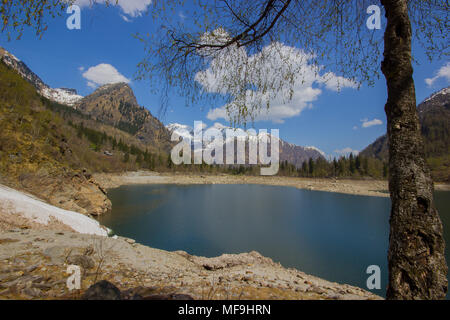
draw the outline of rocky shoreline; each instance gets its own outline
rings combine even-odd
[[[70,228],[54,221],[46,225],[30,222],[21,215],[13,219],[10,213],[0,212],[0,299],[78,299],[89,296],[88,288],[102,280],[110,281],[107,285],[116,286],[122,298],[140,297],[146,299],[297,299],[331,299],[335,300],[360,299],[380,299],[382,298],[362,289],[344,284],[333,283],[304,273],[295,269],[286,268],[256,252],[237,254],[227,254],[213,258],[197,257],[181,251],[169,252],[140,245],[131,239],[120,237],[109,237],[77,233]],[[106,196],[106,189],[129,184],[262,184],[361,195],[387,197],[387,182],[370,180],[349,180],[309,179],[278,177],[264,177],[160,174],[153,172],[133,172],[122,174],[97,174],[87,179],[96,189]],[[82,270],[81,290],[71,291],[66,287],[66,280],[69,275],[66,271],[69,264],[79,265]],[[104,213],[105,198],[101,197],[101,205],[98,214]],[[440,189],[446,190],[449,185],[444,185]]]
[[[252,176],[230,175],[223,174],[217,175],[163,173],[144,171],[137,171],[118,174],[98,173],[93,175],[93,178],[105,189],[117,188],[123,185],[144,184],[178,184],[182,185],[197,184],[255,184],[292,187],[300,189],[340,193],[365,196],[389,197],[388,184],[387,180],[359,179],[306,178],[273,176]],[[435,190],[440,191],[450,191],[450,184],[440,183],[435,183]]]
[[[137,295],[151,299],[179,298],[208,299],[292,299],[299,300],[320,299],[345,300],[366,299],[375,300],[381,298],[367,291],[349,285],[333,283],[304,273],[295,269],[288,269],[255,252],[209,258],[192,256],[185,252],[168,252],[137,244],[134,240],[120,237],[115,238],[81,234],[68,231],[22,229],[0,230],[0,299],[80,299],[90,286],[102,280],[106,280],[113,284],[130,297]],[[67,266],[72,264],[79,265],[81,269],[81,290],[69,291],[66,285],[68,275]]]
[[[0,183],[14,189],[22,191],[32,195],[50,204],[63,209],[78,212],[85,215],[96,216],[103,214],[109,211],[112,205],[110,200],[108,199],[106,190],[85,170],[78,172],[70,172],[65,174],[49,173],[44,171],[40,174],[35,174],[23,175],[17,178],[8,178],[0,176]]]
[[[279,186],[286,186],[310,190],[332,192],[366,196],[389,197],[387,181],[377,180],[322,179],[289,177],[269,176],[251,176],[229,175],[213,175],[160,173],[156,172],[139,171],[137,172],[129,172],[121,174],[103,174],[105,173],[94,174],[93,177],[104,189],[116,188],[122,185],[141,184],[257,184]]]

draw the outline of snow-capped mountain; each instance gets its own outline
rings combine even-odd
[[[73,106],[83,98],[82,96],[78,95],[75,89],[59,88],[51,88],[46,84],[32,71],[28,67],[25,63],[20,60],[15,56],[4,49],[5,48],[0,47],[0,60],[10,67],[16,70],[20,75],[34,86],[38,91],[41,95],[53,101],[71,106]]]
[[[295,145],[287,142],[279,138],[279,143],[280,161],[286,161],[298,167],[302,165],[304,161],[308,161],[311,157],[313,160],[324,157],[324,153],[316,147],[304,147]],[[235,138],[230,135],[235,136],[237,140],[243,139],[244,140],[262,139],[265,135],[270,142],[273,137],[268,133],[261,133],[258,135],[250,135],[244,130],[240,128],[233,128],[216,122],[211,128],[217,129],[222,134],[223,138],[222,143],[226,144],[230,142]],[[185,140],[191,142],[193,148],[195,141],[194,130],[201,130],[205,131],[209,129],[204,126],[201,128],[194,128],[190,126],[176,123],[173,123],[166,126],[169,131],[176,136],[181,137]],[[202,141],[198,141],[202,146],[202,150],[213,150],[218,142],[214,140],[210,141],[202,138]],[[246,147],[246,154],[248,151],[248,147]],[[228,131],[228,138],[227,135],[227,129]]]
[[[422,102],[423,103],[434,100],[438,100],[442,95],[442,98],[446,98],[447,95],[450,94],[450,87],[446,87],[434,93],[429,97]]]
[[[449,138],[450,110],[450,87],[446,87],[434,93],[417,106],[418,115],[421,126],[422,135],[424,140],[424,149],[426,157],[444,157],[449,155]],[[369,157],[373,157],[387,161],[389,148],[387,135],[385,134],[377,139],[363,150],[360,154]]]

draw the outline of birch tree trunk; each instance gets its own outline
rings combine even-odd
[[[447,267],[444,254],[443,226],[433,201],[433,183],[425,158],[416,105],[411,56],[411,46],[412,30],[408,13],[407,0],[381,0],[386,12],[387,25],[384,37],[384,59],[381,68],[387,82],[388,98],[385,108],[389,143],[389,188],[392,205],[390,219],[390,233],[388,259],[389,271],[389,282],[387,292],[387,299],[444,299],[447,291]]]

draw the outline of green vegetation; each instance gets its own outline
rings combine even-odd
[[[422,103],[418,106],[419,118],[421,125],[421,132],[424,142],[424,149],[425,157],[430,168],[433,180],[439,182],[450,182],[450,106],[446,97],[440,95],[433,98]],[[378,159],[384,162],[388,162],[388,140],[386,134],[378,139],[361,152],[361,155],[372,158]]]
[[[280,163],[279,175],[286,176],[292,176],[318,178],[329,178],[333,177],[340,178],[357,178],[370,177],[376,179],[386,179],[388,174],[388,166],[386,162],[373,158],[350,154],[348,157],[341,157],[338,159],[333,159],[331,162],[319,157],[317,160],[309,159],[309,161],[305,161],[299,169],[286,161]]]
[[[78,171],[87,170],[95,172],[117,172],[142,168],[155,169],[159,163],[154,159],[158,156],[142,150],[134,145],[125,143],[120,137],[119,141],[109,132],[116,133],[117,130],[100,124],[73,108],[53,102],[40,96],[34,87],[8,66],[0,61],[0,125],[2,129],[0,133],[0,177],[2,181],[20,181],[21,177],[42,175],[49,176],[71,175]],[[126,153],[129,153],[129,160],[126,164],[122,160]],[[107,128],[108,132],[96,130],[95,128]]]

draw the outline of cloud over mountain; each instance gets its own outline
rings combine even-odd
[[[113,66],[109,64],[102,63],[95,66],[91,67],[81,75],[88,81],[87,85],[92,88],[96,88],[97,86],[101,86],[106,84],[123,82],[126,83],[130,83],[130,79],[129,79],[124,76]]]
[[[353,150],[352,148],[348,147],[345,148],[336,150],[333,151],[336,153],[340,155],[343,155],[348,156],[349,154],[358,155],[359,153],[359,151],[357,150]]]
[[[431,86],[439,79],[442,78],[444,78],[448,81],[446,82],[450,82],[450,62],[447,63],[447,64],[443,66],[437,71],[435,76],[434,77],[425,79],[426,84],[430,87]]]

